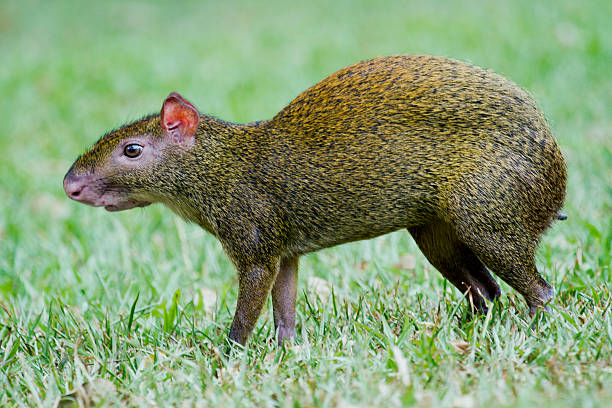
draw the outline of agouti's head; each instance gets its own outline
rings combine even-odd
[[[117,211],[146,206],[154,202],[163,200],[164,190],[171,190],[176,187],[168,173],[168,163],[174,163],[189,152],[194,145],[200,117],[196,107],[176,93],[171,93],[165,100],[160,114],[149,116],[120,128],[105,135],[90,149],[77,159],[65,176],[63,186],[68,197],[76,201],[93,206],[102,206],[109,211]]]

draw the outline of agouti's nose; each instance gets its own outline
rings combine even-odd
[[[63,185],[65,191],[68,197],[74,200],[78,201],[85,186],[85,179],[77,177],[71,175],[67,175],[64,180]]]

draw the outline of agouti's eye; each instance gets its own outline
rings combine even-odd
[[[130,158],[135,158],[139,156],[142,152],[143,148],[141,145],[135,144],[129,144],[125,146],[124,151],[125,156],[129,157]]]

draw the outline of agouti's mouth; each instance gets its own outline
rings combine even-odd
[[[147,206],[151,204],[151,202],[144,202],[128,201],[119,204],[113,205],[105,205],[104,208],[108,211],[110,212],[121,211],[137,207],[143,207]]]

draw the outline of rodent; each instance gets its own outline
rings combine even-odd
[[[434,56],[396,56],[376,58],[343,68],[300,94],[272,119],[246,124],[232,124],[198,112],[194,105],[175,92],[166,97],[160,114],[150,115],[108,133],[76,160],[64,178],[64,191],[72,199],[115,212],[160,201],[187,221],[194,222],[218,238],[240,275],[237,307],[228,337],[244,345],[271,291],[275,322],[279,343],[294,336],[298,259],[302,254],[348,242],[370,238],[406,228],[432,265],[467,297],[473,311],[483,311],[501,292],[489,269],[524,296],[532,314],[552,299],[553,290],[536,269],[534,254],[541,235],[560,214],[566,191],[566,166],[544,117],[529,94],[502,76],[463,62]]]

